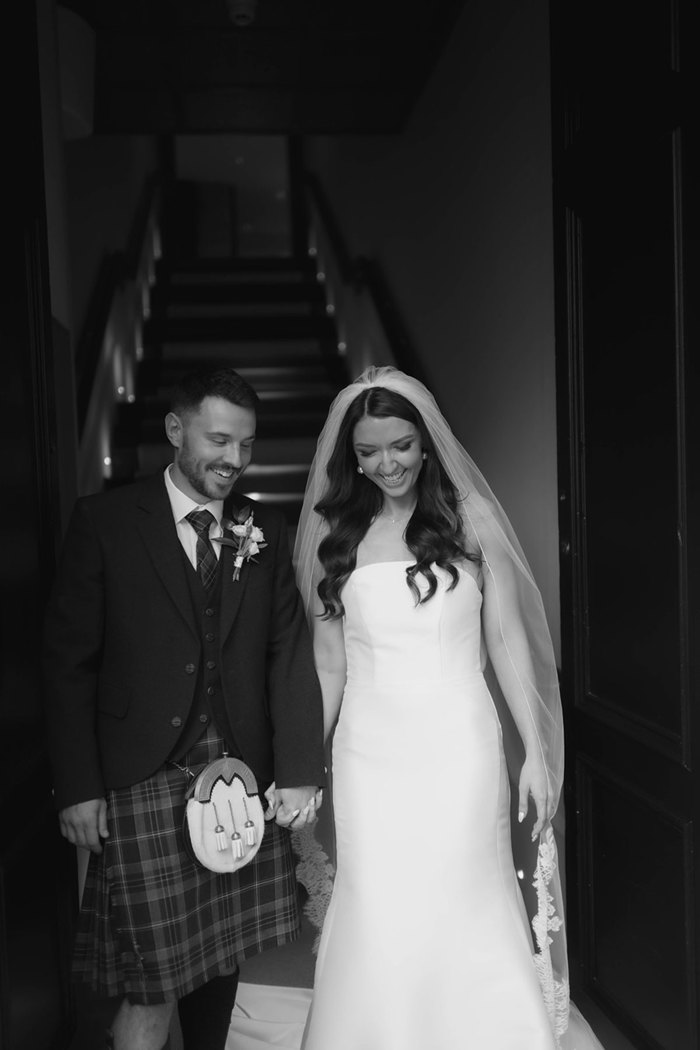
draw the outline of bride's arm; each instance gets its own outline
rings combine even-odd
[[[536,838],[551,815],[549,811],[551,794],[537,722],[539,702],[532,685],[535,679],[527,637],[519,614],[516,587],[510,563],[505,559],[498,566],[498,590],[489,566],[484,566],[482,625],[488,654],[500,686],[523,742],[525,754],[519,785],[519,820],[523,820],[528,808],[528,796],[532,794],[537,810],[537,817],[531,837]]]
[[[324,715],[324,741],[328,739],[337,719],[345,687],[347,670],[342,619],[324,620],[315,618],[313,644],[316,668],[322,692]]]

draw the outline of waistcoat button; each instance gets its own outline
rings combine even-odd
[[[199,721],[204,724],[206,724],[209,720],[207,715],[202,713],[199,717]]]
[[[182,719],[178,716],[176,716],[171,719],[171,726],[174,728],[179,728],[182,724]]]
[[[208,670],[212,670],[216,668],[216,664],[215,661],[209,660],[211,661],[207,661],[206,666]]]
[[[195,666],[193,663],[189,663],[185,665],[185,672],[188,674],[193,674],[195,671]]]

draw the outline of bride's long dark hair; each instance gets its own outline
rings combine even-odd
[[[427,602],[436,592],[437,580],[432,568],[434,562],[451,575],[450,589],[455,588],[459,578],[454,562],[466,559],[479,562],[479,557],[467,550],[458,505],[458,495],[439,460],[421,415],[405,397],[384,387],[371,387],[364,390],[350,405],[341,423],[336,444],[327,465],[328,487],[314,509],[327,521],[329,531],[319,545],[318,556],[325,573],[317,587],[324,608],[323,619],[337,619],[345,613],[339,593],[356,565],[357,548],[372,522],[382,509],[383,497],[378,487],[358,474],[353,442],[354,428],[363,417],[402,419],[414,425],[419,433],[422,450],[428,454],[416,482],[417,504],[405,530],[405,543],[417,561],[406,569],[407,584],[415,596],[416,604]],[[428,590],[422,596],[415,579],[420,572],[428,582]]]

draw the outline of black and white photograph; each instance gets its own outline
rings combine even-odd
[[[5,9],[1,39],[4,124],[1,311],[4,493],[0,639],[0,827],[0,1050],[700,1050],[700,312],[700,130],[695,15],[689,0],[169,0],[22,0]]]

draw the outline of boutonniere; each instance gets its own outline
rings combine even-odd
[[[235,514],[235,522],[223,518],[222,523],[223,530],[233,533],[233,538],[225,536],[218,538],[218,543],[234,548],[234,564],[233,581],[238,581],[243,561],[255,560],[255,556],[267,546],[262,530],[253,524],[254,515],[249,505],[247,505]]]

